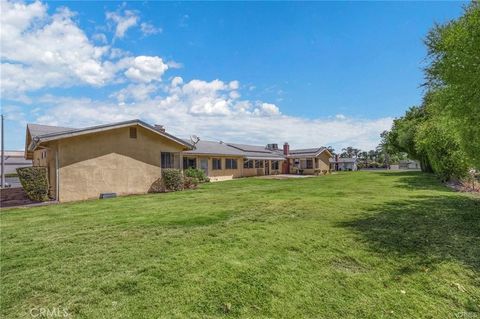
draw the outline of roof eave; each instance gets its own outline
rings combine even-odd
[[[118,128],[126,127],[134,125],[138,125],[157,134],[186,147],[187,150],[195,148],[193,145],[165,132],[159,131],[152,126],[140,120],[133,120],[112,124],[96,126],[88,128],[71,130],[58,133],[53,133],[42,135],[35,137],[40,140],[31,147],[33,147],[32,152],[39,143],[45,142],[87,134],[106,131],[111,129]]]

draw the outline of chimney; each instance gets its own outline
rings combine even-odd
[[[283,154],[285,155],[289,155],[289,145],[286,141],[283,146]]]
[[[155,124],[154,126],[156,130],[157,130],[164,133],[165,131],[165,129],[163,125],[161,125]]]

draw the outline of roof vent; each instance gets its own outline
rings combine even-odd
[[[154,126],[156,130],[161,132],[165,133],[165,129],[163,125],[161,125],[155,124]]]
[[[273,150],[271,151],[275,150],[278,150],[278,144],[267,144],[267,147],[265,147],[269,150]]]

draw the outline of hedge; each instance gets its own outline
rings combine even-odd
[[[48,195],[49,187],[46,167],[25,167],[21,168],[17,168],[18,177],[24,190],[27,195],[31,200],[40,201],[45,201],[49,200]]]
[[[210,180],[206,175],[204,171],[199,169],[189,167],[191,168],[184,170],[184,173],[185,177],[188,177],[197,179],[199,183],[210,182]]]

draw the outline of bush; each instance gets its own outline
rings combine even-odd
[[[197,179],[198,183],[210,182],[210,180],[206,175],[204,171],[199,169],[193,168],[192,169],[191,167],[185,170],[184,171],[184,176]]]
[[[17,171],[21,184],[25,192],[30,199],[36,201],[46,201],[49,199],[48,196],[49,187],[46,167],[26,167],[22,168],[18,168]]]
[[[162,169],[162,180],[166,190],[169,191],[177,191],[182,190],[184,185],[183,176],[181,170],[175,169]]]
[[[184,178],[184,189],[192,189],[196,188],[199,182],[198,178],[186,176]]]

